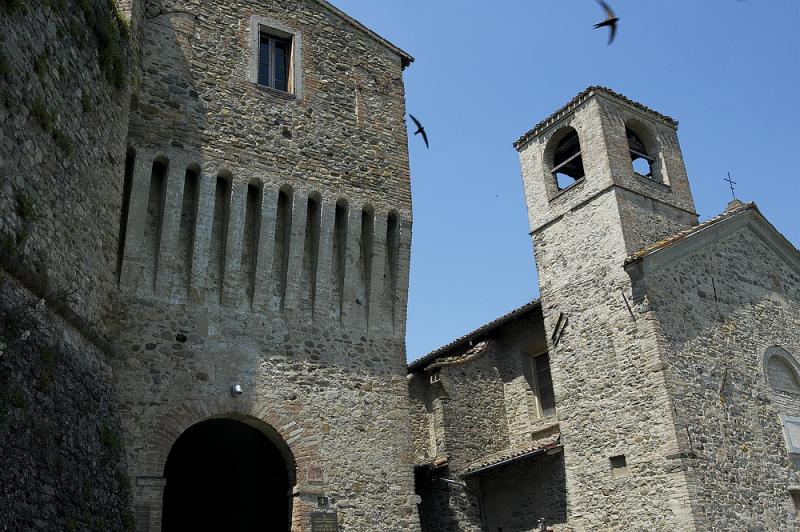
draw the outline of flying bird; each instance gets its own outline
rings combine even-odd
[[[409,114],[410,117],[417,127],[417,129],[414,133],[414,135],[421,134],[427,148],[429,149],[429,144],[428,140],[427,135],[422,125],[413,115]]]
[[[617,26],[619,19],[607,3],[601,0],[598,1],[608,17],[603,21],[592,26],[596,29],[603,27],[608,26],[610,31],[608,45],[612,43],[615,37]]]

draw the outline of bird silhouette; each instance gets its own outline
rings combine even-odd
[[[612,43],[615,37],[617,27],[617,23],[620,19],[615,14],[608,4],[601,0],[597,0],[605,12],[607,16],[605,20],[592,26],[596,29],[603,27],[608,26],[610,31],[608,45]]]
[[[410,117],[417,127],[417,129],[414,133],[414,135],[421,134],[427,148],[429,149],[429,144],[428,140],[427,135],[423,126],[413,115],[409,114]]]

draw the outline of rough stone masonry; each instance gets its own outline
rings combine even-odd
[[[414,59],[324,1],[214,2],[128,1],[85,0],[26,4],[3,1],[1,54],[2,188],[4,366],[2,455],[11,461],[3,483],[3,527],[49,530],[100,527],[160,530],[170,450],[186,430],[209,419],[232,419],[261,432],[281,453],[290,484],[278,503],[287,506],[291,530],[307,530],[331,519],[341,530],[418,530],[405,371],[405,321],[411,229],[411,211],[402,70]],[[68,458],[77,468],[64,478],[80,486],[84,477],[96,479],[73,506],[48,500],[70,490],[64,484],[44,490],[11,488],[19,477],[48,475],[12,434],[63,424],[23,387],[46,370],[48,383],[79,371],[85,389],[95,389],[91,402],[61,384],[37,390],[86,424],[79,437],[97,444],[58,443],[61,431],[52,431],[58,448],[82,450]],[[22,363],[39,344],[48,345],[43,364]],[[44,322],[25,338],[16,315]],[[114,448],[106,460],[91,454],[105,442]],[[286,87],[274,83],[283,64]],[[128,491],[112,487],[123,477]]]
[[[535,530],[542,521],[558,529],[793,529],[800,506],[800,322],[800,255],[752,205],[733,204],[721,216],[698,225],[674,120],[602,87],[589,88],[517,141],[542,297],[406,367],[404,342],[411,232],[411,204],[402,73],[412,57],[324,1],[87,0],[1,1],[0,10],[0,525],[7,530],[158,530],[192,523],[295,530]],[[648,161],[648,176],[633,170],[636,157]]]
[[[767,221],[754,204],[732,202],[722,214],[698,225],[674,120],[604,87],[589,87],[514,143],[519,151],[540,286],[540,298],[514,310],[410,364],[409,372],[417,482],[424,531],[526,530],[795,530],[800,510],[800,320],[800,252]]]

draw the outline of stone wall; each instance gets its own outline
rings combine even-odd
[[[484,510],[485,530],[494,531],[533,531],[539,529],[538,524],[541,519],[550,527],[566,524],[566,494],[564,460],[563,452],[553,455],[536,456],[521,462],[510,464],[482,474],[480,480],[481,502]]]
[[[677,123],[606,89],[594,87],[585,91],[556,114],[554,119],[533,129],[537,134],[518,145],[531,230],[536,230],[566,214],[577,205],[612,187],[616,191],[618,215],[624,222],[622,226],[627,253],[632,253],[647,245],[697,223],[697,218],[677,135]],[[566,127],[574,128],[578,134],[585,177],[562,191],[558,191],[552,173],[554,149]],[[656,180],[637,175],[633,168],[626,133],[626,126],[634,127],[646,141],[650,153],[656,160]]]
[[[558,415],[563,439],[569,504],[568,511],[569,525],[579,527],[669,527],[687,523],[690,514],[684,474],[668,456],[679,453],[669,400],[662,374],[658,372],[660,357],[654,331],[648,321],[631,317],[624,300],[631,297],[628,279],[621,267],[625,248],[614,194],[608,193],[596,198],[571,214],[569,223],[554,224],[533,235],[545,324],[547,331]],[[627,469],[623,472],[614,472],[610,458],[622,455],[626,457]],[[557,346],[552,339],[562,313],[561,323],[568,319]]]
[[[631,295],[630,280],[621,266],[631,251],[691,224],[694,207],[676,137],[673,121],[604,88],[586,90],[544,125],[531,130],[537,134],[518,146],[529,212],[560,427],[564,445],[569,525],[579,528],[662,528],[691,526],[691,513],[686,477],[676,456],[684,449],[676,431],[663,374],[659,372],[660,355],[656,332],[651,322],[637,318],[627,309]],[[634,119],[660,141],[658,150],[668,185],[653,183],[633,172],[624,126]],[[579,134],[585,177],[563,191],[556,191],[552,170],[552,151],[562,128],[571,125]]]
[[[295,456],[295,463],[286,465],[297,472],[295,528],[307,526],[308,512],[317,509],[317,496],[327,496],[340,515],[342,529],[360,530],[380,521],[395,530],[416,529],[407,399],[404,364],[397,354],[404,350],[401,341],[372,336],[353,336],[337,327],[289,325],[254,314],[224,309],[137,302],[120,309],[119,343],[126,346],[125,358],[114,365],[119,395],[123,398],[122,417],[133,477],[137,480],[137,513],[157,527],[161,506],[161,491],[151,489],[152,479],[162,479],[169,449],[187,427],[215,415],[257,421],[272,428]],[[244,394],[235,398],[229,391],[234,384],[241,384]],[[184,334],[185,343],[175,339]]]
[[[749,529],[790,530],[798,527],[797,512],[788,490],[800,483],[797,455],[788,454],[778,414],[800,408],[800,396],[776,397],[769,386],[763,357],[769,348],[778,345],[800,361],[800,273],[795,265],[779,255],[763,236],[771,233],[751,210],[723,222],[728,227],[695,235],[680,257],[641,279],[636,289],[644,315],[659,322],[659,338],[664,347],[664,370],[679,431],[688,435],[687,456],[682,462],[691,475],[692,509],[698,529]]]
[[[666,238],[692,226],[697,223],[697,215],[687,211],[675,209],[652,198],[633,193],[626,190],[619,190],[617,195],[620,221],[624,232],[627,251],[632,254],[662,238]],[[635,176],[647,187],[660,189],[664,186],[654,182],[646,178]]]
[[[410,387],[416,467],[417,493],[421,496],[420,517],[424,531],[481,530],[488,525],[490,508],[495,524],[501,522],[509,505],[517,506],[514,515],[515,523],[536,523],[544,510],[564,521],[566,498],[562,460],[559,477],[550,467],[511,466],[489,476],[486,485],[482,475],[471,476],[465,484],[461,477],[476,461],[492,461],[494,456],[530,449],[535,443],[534,434],[555,424],[557,433],[556,418],[541,418],[534,394],[530,358],[546,349],[541,311],[537,304],[513,319],[460,342],[418,367],[412,365]],[[519,480],[520,476],[527,478],[510,498],[506,486]],[[518,505],[522,499],[539,503]],[[561,478],[561,483],[547,484],[555,478]],[[560,505],[561,511],[549,510]]]
[[[0,470],[0,528],[7,530],[132,530],[131,493],[110,369],[105,361],[107,356],[53,310],[64,303],[54,297],[48,301],[36,297],[4,271],[0,269],[0,454],[3,466]]]
[[[117,240],[127,128],[129,79],[127,69],[130,59],[126,25],[118,17],[113,3],[105,0],[1,3],[0,8],[0,301],[0,455],[4,456],[0,479],[0,529],[21,530],[132,529],[130,489],[108,357],[114,354],[105,340],[116,284]]]
[[[538,413],[532,411],[534,404],[530,367],[530,355],[540,352],[546,346],[540,314],[536,308],[513,322],[473,339],[473,348],[466,343],[444,352],[427,366],[412,370],[411,398],[414,415],[415,455],[422,460],[446,456],[452,469],[459,472],[475,460],[501,450],[529,446],[531,431],[540,424]],[[434,452],[432,448],[431,432],[444,435],[441,447]],[[431,384],[430,377],[434,372],[439,380]],[[441,423],[441,428],[429,426],[434,423]]]
[[[4,2],[0,8],[0,135],[0,234],[4,251],[14,256],[46,278],[54,290],[69,289],[84,317],[107,325],[111,303],[109,295],[116,285],[117,241],[128,116],[128,61],[127,26],[117,18],[113,3],[106,0],[91,0],[84,2]]]
[[[401,70],[406,60],[367,30],[359,29],[322,3],[309,0],[301,8],[276,2],[269,6],[250,2],[205,4],[200,17],[192,5],[148,3],[143,20],[142,82],[134,98],[128,169],[122,286],[137,295],[250,307],[259,312],[288,310],[345,322],[348,327],[368,321],[371,328],[386,328],[399,338],[404,334],[411,213]],[[251,81],[259,26],[272,24],[294,35],[296,86],[292,95],[261,86]]]

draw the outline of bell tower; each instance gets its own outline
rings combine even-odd
[[[677,121],[603,87],[589,87],[556,112],[522,136],[513,146],[519,151],[530,218],[530,227],[534,235],[563,217],[568,220],[566,213],[576,211],[609,193],[617,207],[617,223],[622,231],[625,253],[629,254],[666,236],[697,223],[697,217],[677,136]],[[605,218],[606,225],[613,220]]]
[[[698,223],[677,136],[677,122],[604,87],[589,87],[514,143],[519,152],[534,248],[560,428],[564,448],[571,520],[580,528],[647,527],[646,523],[661,522],[675,527],[691,529],[690,510],[673,502],[689,497],[685,474],[670,466],[670,456],[679,456],[685,449],[684,435],[677,430],[663,375],[654,325],[634,315],[631,281],[623,267],[625,258],[643,247]],[[591,522],[594,509],[600,516],[609,504],[621,509],[620,515],[639,515],[641,522]],[[639,489],[664,495],[653,497],[646,509],[636,508]],[[633,482],[620,482],[621,476],[636,476]]]

